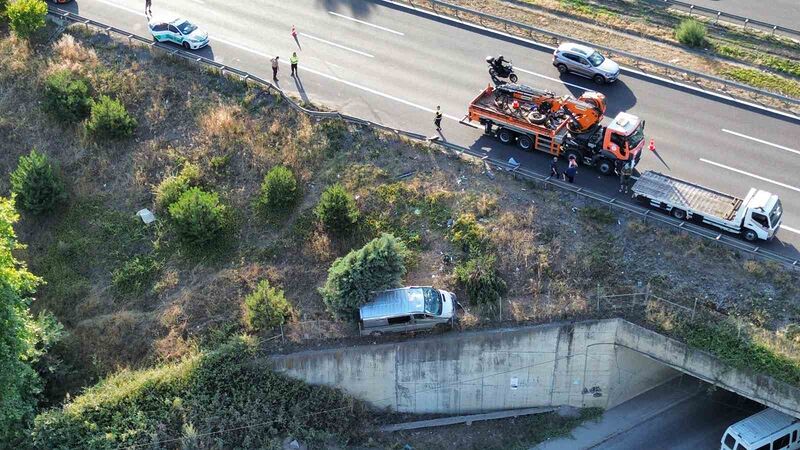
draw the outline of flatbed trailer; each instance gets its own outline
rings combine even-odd
[[[612,123],[607,126],[598,125],[588,132],[576,134],[568,129],[568,119],[557,122],[536,123],[528,118],[523,110],[515,114],[502,109],[495,102],[494,90],[490,85],[469,103],[467,119],[482,125],[486,134],[494,136],[504,144],[517,144],[519,148],[525,151],[535,150],[561,157],[574,156],[577,161],[583,164],[597,167],[601,173],[610,174],[614,172],[617,161],[630,162],[633,167],[639,162],[644,144],[644,122],[637,117],[626,113],[619,113]]]
[[[773,238],[780,226],[782,214],[782,206],[778,196],[752,187],[743,199],[653,171],[646,171],[640,175],[631,188],[634,198],[647,202],[653,207],[663,210],[680,220],[692,220],[704,223],[725,231],[738,234],[750,241],[757,239],[769,240]]]

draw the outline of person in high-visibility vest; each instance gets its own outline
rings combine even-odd
[[[297,76],[298,57],[295,51],[290,58],[291,72],[291,76]]]
[[[629,183],[632,176],[632,167],[630,162],[626,162],[622,167],[620,174],[620,193],[627,193],[629,188]]]

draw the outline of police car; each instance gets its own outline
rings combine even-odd
[[[209,41],[207,32],[200,30],[196,25],[185,19],[181,18],[177,18],[171,21],[151,20],[148,24],[151,33],[156,41],[161,42],[171,42],[182,46],[188,50],[198,49],[208,45]]]

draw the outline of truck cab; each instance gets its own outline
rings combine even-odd
[[[743,230],[742,233],[744,238],[749,241],[757,239],[768,240],[773,238],[780,226],[783,212],[782,205],[777,195],[761,190],[754,189],[753,187],[745,198],[744,202],[745,208],[743,208],[744,214],[742,225]]]
[[[645,121],[631,114],[620,112],[615,118],[606,128],[603,140],[603,153],[609,158],[616,160],[627,161],[631,160],[635,164],[639,161],[644,144],[644,131]]]

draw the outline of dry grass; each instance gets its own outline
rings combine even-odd
[[[61,70],[67,70],[84,76],[88,75],[91,71],[97,68],[99,60],[95,51],[80,44],[72,35],[66,34],[61,37],[53,46],[53,57],[48,68],[49,73],[55,72]]]

